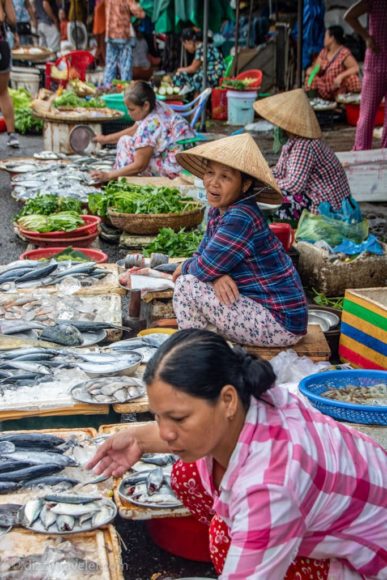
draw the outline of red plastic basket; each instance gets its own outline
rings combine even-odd
[[[290,225],[286,223],[272,223],[268,225],[270,229],[279,240],[280,240],[284,247],[285,251],[289,251],[294,241],[294,235],[295,237],[294,231]]]
[[[44,239],[52,239],[56,238],[67,239],[77,237],[87,236],[96,233],[98,234],[99,226],[102,220],[98,216],[88,215],[82,215],[81,217],[85,224],[85,225],[70,231],[56,231],[43,233],[28,230],[18,227],[20,234],[29,239],[39,238]]]
[[[347,123],[352,126],[356,126],[359,118],[360,112],[360,105],[358,104],[349,103],[345,105]],[[384,104],[380,104],[376,114],[375,122],[375,126],[382,126],[384,123]]]
[[[51,258],[62,252],[64,248],[62,247],[52,247],[54,248],[49,248],[32,250],[22,253],[19,258],[21,260],[37,260],[45,258]],[[71,247],[75,251],[80,251],[92,261],[99,263],[104,263],[108,262],[108,255],[100,250],[87,248]]]
[[[154,542],[156,544],[164,550],[176,556],[192,560],[203,562],[211,562],[209,550],[209,534],[208,527],[190,516],[182,518],[166,518],[150,520],[146,522],[147,531]]]
[[[74,247],[89,247],[98,236],[99,235],[98,231],[86,236],[81,236],[70,238],[52,238],[50,239],[38,237],[28,238],[30,237],[22,235],[35,246],[42,247],[63,247],[61,248],[67,247],[70,245]]]
[[[252,69],[241,73],[237,75],[236,79],[239,80],[243,80],[247,78],[254,78],[255,80],[249,86],[247,90],[251,88],[257,88],[257,89],[261,86],[262,82],[263,74],[261,70],[257,69]]]
[[[228,113],[227,100],[227,89],[217,88],[213,88],[211,96],[211,115],[212,119],[219,120],[227,120]]]

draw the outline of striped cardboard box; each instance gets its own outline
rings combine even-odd
[[[342,360],[360,368],[380,370],[387,370],[387,288],[372,288],[359,290],[346,290],[342,315],[339,353]]]

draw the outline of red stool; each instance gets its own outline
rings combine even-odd
[[[196,561],[205,562],[211,562],[209,550],[209,535],[208,526],[198,522],[194,517],[187,517],[154,519],[146,522],[147,531],[154,543],[164,550],[176,556]]]

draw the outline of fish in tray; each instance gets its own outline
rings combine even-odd
[[[72,580],[79,577],[99,577],[101,568],[99,564],[88,558],[87,552],[75,546],[69,541],[61,541],[53,544],[50,539],[50,545],[46,546],[42,553],[19,556],[10,556],[2,558],[0,564],[0,576],[2,580]]]
[[[171,336],[169,334],[159,333],[154,333],[143,336],[139,336],[135,338],[119,341],[111,344],[108,348],[115,351],[122,352],[129,352],[133,350],[143,355],[143,362],[147,363],[156,352],[158,347]]]
[[[95,379],[81,383],[73,388],[71,392],[74,399],[84,402],[99,404],[106,404],[123,403],[143,396],[145,392],[145,386],[142,380],[131,377],[107,377],[100,379]]]
[[[95,494],[87,496],[79,494],[52,494],[27,502],[21,511],[19,521],[22,526],[37,532],[56,534],[83,532],[89,531],[106,525],[112,521],[116,515],[117,511],[115,504],[113,502]]]

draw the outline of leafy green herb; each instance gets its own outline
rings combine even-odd
[[[320,306],[325,306],[341,310],[343,309],[343,305],[344,297],[332,297],[328,298],[324,293],[319,293],[316,289],[312,288],[313,294],[314,292],[313,301]]]
[[[17,224],[24,229],[43,233],[55,231],[71,231],[85,224],[77,213],[68,211],[69,212],[61,212],[47,216],[38,214],[33,214],[22,217],[18,219]]]
[[[15,129],[19,134],[33,133],[37,134],[42,132],[43,128],[43,121],[33,116],[31,108],[32,97],[26,89],[20,88],[22,89],[9,89],[9,93],[13,104],[15,117]]]
[[[78,214],[82,214],[82,203],[75,199],[68,197],[61,197],[54,195],[46,195],[38,194],[37,196],[28,200],[20,211],[16,216],[16,220],[24,216],[33,214],[48,215],[64,211],[65,212],[70,211]]]
[[[79,97],[71,90],[65,91],[58,97],[52,102],[55,107],[68,107],[75,108],[79,107],[88,108],[102,108],[106,106],[103,100],[97,98],[93,98],[87,99]]]
[[[48,258],[43,258],[39,261],[47,261],[53,258],[58,262],[64,261],[81,262],[89,262],[90,258],[82,252],[76,251],[70,246],[62,251]]]
[[[203,231],[199,230],[186,231],[184,228],[176,232],[170,228],[162,228],[156,238],[144,249],[143,253],[145,256],[149,256],[153,253],[163,253],[171,257],[191,257],[195,251],[196,252],[203,237]]]
[[[89,207],[89,211],[93,214],[105,217],[109,208],[121,213],[138,214],[154,214],[181,213],[192,209],[198,207],[198,203],[189,197],[183,197],[178,189],[164,186],[160,187],[148,186],[141,186],[128,183],[124,177],[117,180],[109,182],[103,189],[103,193],[99,194],[91,194],[88,199]]]

